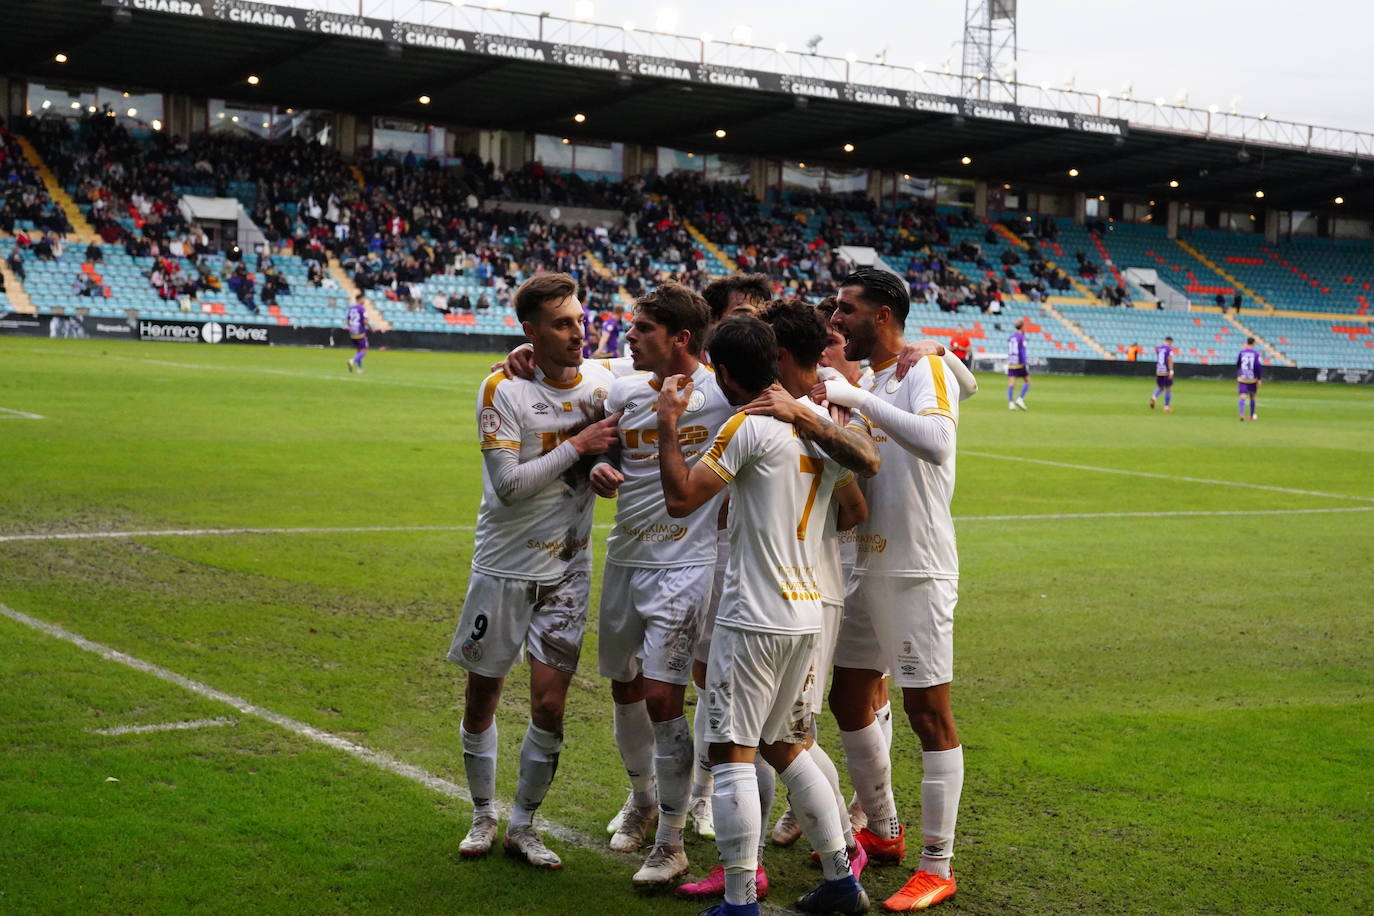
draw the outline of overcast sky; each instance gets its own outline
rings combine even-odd
[[[1229,109],[1235,97],[1241,114],[1269,113],[1270,117],[1374,132],[1374,93],[1369,90],[1369,57],[1374,35],[1374,4],[1367,0],[1300,0],[1291,4],[1230,0],[1021,0],[1019,7],[1019,60],[1022,83],[1062,85],[1073,75],[1076,88],[1090,92],[1107,89],[1115,93],[1132,83],[1135,98],[1174,97],[1186,87],[1191,106]],[[736,23],[752,26],[752,44],[802,49],[813,35],[824,36],[819,51],[839,57],[851,52],[870,60],[886,48],[888,62],[909,66],[921,61],[936,69],[947,59],[959,71],[965,0],[852,0],[846,3],[811,4],[792,0],[697,0],[675,3],[653,0],[594,0],[594,21],[620,24],[628,20],[651,28],[660,8],[676,9],[679,34],[727,36]],[[507,9],[571,17],[575,0],[508,0]]]

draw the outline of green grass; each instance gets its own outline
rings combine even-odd
[[[940,909],[950,913],[1364,913],[1374,910],[1374,598],[1374,512],[984,520],[979,516],[1374,508],[1374,390],[1336,385],[1265,384],[1259,424],[1238,423],[1232,384],[1180,382],[1172,416],[1146,410],[1151,380],[1036,377],[1028,413],[1006,411],[1002,380],[991,376],[963,412],[957,503],[962,566],[955,701],[968,767],[956,856],[961,892]],[[696,913],[690,904],[631,891],[632,860],[553,841],[568,864],[561,874],[535,874],[503,860],[455,863],[467,806],[262,721],[0,618],[0,911]],[[1,406],[46,417],[0,421],[0,452],[7,477],[0,533],[256,527],[472,526],[480,484],[472,399],[491,357],[373,352],[366,377],[348,377],[336,351],[0,339]],[[127,540],[0,541],[0,603],[462,783],[457,731],[462,672],[443,659],[465,590],[471,531],[144,536]],[[571,699],[563,764],[543,814],[597,839],[627,785],[610,737],[608,685],[596,674],[594,625]],[[528,694],[518,671],[502,704],[499,790],[509,798]],[[901,813],[917,824],[920,759],[911,735],[899,728],[894,761]],[[776,903],[785,904],[816,880],[799,851],[769,850]],[[231,715],[231,727],[106,737],[90,729]],[[864,882],[879,900],[906,874],[874,869]],[[688,849],[699,872],[715,858],[710,845],[693,840]],[[1166,476],[1126,476],[1060,466],[1098,466]],[[1277,490],[1182,481],[1178,477],[1244,482]]]

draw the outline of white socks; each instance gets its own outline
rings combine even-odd
[[[964,776],[963,750],[960,746],[949,750],[923,752],[924,775],[921,785],[922,852],[919,869],[943,877],[949,877],[958,808]]]
[[[657,777],[660,816],[655,842],[679,847],[683,845],[683,834],[690,797],[690,782],[693,758],[692,736],[685,717],[681,716],[666,722],[653,723],[654,747],[654,767]]]
[[[839,817],[839,822],[846,848],[852,847],[854,843],[849,812],[840,788],[838,771],[830,757],[815,740],[806,751],[824,776],[834,795]]]
[[[644,700],[629,704],[613,704],[613,724],[614,738],[630,780],[634,796],[634,804],[641,808],[651,807],[658,803],[654,786],[655,779],[653,754],[655,745],[654,729]]]
[[[738,905],[756,902],[756,871],[758,863],[757,851],[762,819],[759,807],[759,793],[754,764],[726,763],[713,767],[715,781],[712,801],[715,814],[716,843],[725,871],[725,903]]]
[[[868,829],[882,839],[895,839],[898,835],[900,824],[896,814],[891,782],[891,768],[888,744],[883,737],[880,725],[876,719],[867,726],[855,731],[840,731],[841,742],[844,749],[849,772],[863,808],[869,819]]]
[[[760,830],[758,838],[758,864],[762,864],[763,854],[768,836],[768,824],[776,793],[776,775],[772,767],[765,762],[761,755],[756,755],[754,764],[760,810]]]
[[[793,812],[801,824],[808,841],[819,855],[824,877],[827,881],[840,879],[851,872],[845,843],[840,825],[838,794],[829,784],[826,776],[809,753],[801,752],[780,776],[787,788]]]
[[[703,691],[698,690],[693,723],[694,754],[691,795],[692,799],[711,796],[713,786],[713,779],[709,757],[709,744],[706,739],[705,734],[709,714],[707,710]]]
[[[460,733],[463,750],[464,765],[469,791],[473,799],[474,808],[473,817],[498,817],[494,799],[496,761],[497,757],[497,727],[494,721],[489,728],[476,734],[470,733],[460,724]]]
[[[544,730],[530,722],[521,749],[515,801],[509,822],[508,829],[529,825],[535,812],[542,802],[551,784],[557,769],[562,743],[562,735]]]
[[[879,724],[890,755],[893,737],[892,710],[891,703],[888,702],[874,712],[875,719]]]

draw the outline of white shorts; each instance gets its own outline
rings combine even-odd
[[[894,686],[922,688],[948,683],[953,679],[953,633],[954,611],[958,596],[956,580],[862,575],[853,593],[847,598],[834,658],[834,666],[890,672]]]
[[[705,663],[709,660],[711,640],[719,604],[721,598],[729,554],[729,537],[726,529],[719,529],[717,535],[717,558],[714,570],[714,578],[710,600],[699,630],[694,660]]]
[[[714,635],[706,680],[707,725],[704,738],[711,743],[727,743],[749,748],[776,742],[803,743],[812,736],[815,634],[779,634],[718,627]]]
[[[700,627],[710,601],[713,579],[712,566],[665,568],[630,568],[607,563],[604,570],[599,617],[598,651],[601,675],[626,683],[642,672],[648,678],[669,684],[686,685],[691,678],[691,667]]]
[[[576,672],[588,610],[590,576],[586,569],[568,572],[559,582],[548,585],[472,572],[464,605],[447,657],[475,674],[496,678],[505,677],[518,659],[522,643],[532,658],[561,671],[571,674]]]
[[[843,611],[843,605],[826,601],[822,605],[822,630],[817,636],[814,661],[815,675],[815,684],[812,700],[812,710],[816,715],[824,711],[828,676],[833,665],[833,658],[837,642]]]

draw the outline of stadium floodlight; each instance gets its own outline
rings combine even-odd
[[[918,73],[924,73],[927,68],[925,62],[918,61],[913,65],[913,70]]]
[[[695,158],[695,153],[693,152],[688,152],[687,154],[687,158],[692,159],[690,158]]]
[[[124,91],[120,94],[122,98],[126,99],[130,98],[130,94],[128,91]]]
[[[1169,185],[1170,188],[1176,189],[1180,186],[1180,182],[1176,179],[1170,180]]]
[[[293,115],[295,112],[295,108],[289,107],[284,110],[284,113],[288,115]]]
[[[798,166],[800,169],[804,169],[807,167],[805,162],[800,162],[799,161]]]
[[[238,123],[239,121],[239,116],[235,115],[233,116],[232,116],[230,120],[234,123]]]
[[[585,22],[590,20],[594,17],[595,9],[594,3],[590,0],[576,0],[573,4],[573,19]]]
[[[1105,195],[1098,195],[1096,199],[1100,202],[1105,202],[1106,198],[1105,199]]]
[[[129,118],[136,118],[137,114],[137,109],[132,107],[128,109],[126,113]]]
[[[1258,199],[1262,199],[1265,197],[1265,193],[1262,189],[1255,191],[1255,197]]]
[[[1181,88],[1175,98],[1174,104],[1178,107],[1185,107],[1188,103],[1189,92],[1188,92],[1187,88]]]
[[[45,99],[41,105],[42,110],[46,110],[50,108],[52,104],[51,100]]]
[[[626,20],[622,26],[623,30],[627,32],[633,32],[636,27],[635,23],[631,20]]]
[[[966,166],[970,165],[973,161],[971,157],[967,156],[963,156],[960,160],[961,164]]]
[[[703,31],[700,36],[700,39],[703,44],[714,42],[714,35],[708,31]]]
[[[850,51],[845,54],[845,59],[848,63],[852,64],[857,61],[857,56],[854,51]]]
[[[1267,120],[1269,116],[1267,112],[1261,112],[1258,116],[1259,120]]]
[[[786,43],[779,42],[775,47],[776,52],[781,55],[784,55],[788,53],[789,49]]]
[[[57,52],[54,57],[55,62],[62,64],[66,63],[68,60],[68,56],[62,52]]]
[[[1220,108],[1217,104],[1213,103],[1207,107],[1208,112],[1214,115],[1220,112]]]
[[[854,144],[846,142],[842,148],[844,152],[849,153],[854,152],[855,148]]]
[[[150,125],[154,131],[160,131],[164,125],[160,119],[154,119]]]
[[[911,181],[911,177],[909,173],[904,173],[903,176],[903,180],[907,181]]]
[[[576,123],[583,123],[588,119],[584,113],[579,112],[574,114],[573,119]]]
[[[666,8],[658,11],[655,22],[655,27],[656,31],[668,33],[675,32],[679,25],[680,18],[677,10]]]
[[[572,144],[570,138],[566,137],[562,138],[562,144],[564,145],[568,145]]]
[[[1067,173],[1069,177],[1074,178],[1078,177],[1080,173],[1077,168],[1070,168]]]
[[[222,111],[217,114],[218,119],[224,119],[226,116],[225,112]]]
[[[431,97],[427,95],[422,95],[418,97],[419,103],[423,105],[427,105],[431,103]]]
[[[731,37],[735,43],[746,44],[752,39],[752,27],[747,24],[737,24],[732,28]]]
[[[714,132],[714,136],[718,139],[724,139],[727,135],[727,131],[724,129],[716,129]]]
[[[1334,202],[1336,205],[1340,205],[1344,204],[1344,199],[1341,195],[1334,198]]]
[[[260,77],[250,74],[246,80],[248,84],[254,86],[259,85],[260,81]]]
[[[87,113],[94,114],[97,110],[96,106],[91,105],[87,107]]]
[[[1109,98],[1111,95],[1111,90],[1104,88],[1098,90],[1097,94],[1099,98],[1104,100]]]
[[[1166,103],[1166,99],[1163,97],[1157,97],[1153,100],[1156,107],[1163,107]]]

